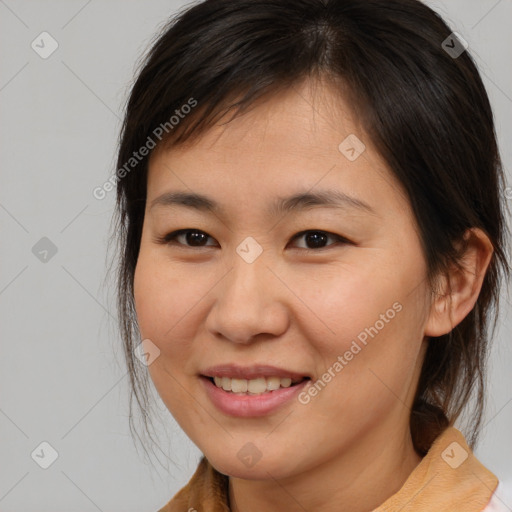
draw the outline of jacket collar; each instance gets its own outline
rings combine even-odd
[[[481,464],[473,454],[461,432],[453,427],[448,427],[434,442],[426,455],[409,476],[399,491],[393,495],[372,512],[432,512],[453,512],[454,510],[466,512],[481,512],[489,502],[498,484],[498,478]],[[198,512],[230,512],[229,504],[228,477],[216,471],[203,455],[194,474],[188,484],[179,491],[169,503],[157,512],[185,512],[194,510]]]
[[[454,427],[448,427],[434,442],[426,455],[410,475],[399,491],[372,512],[425,512],[429,511],[444,512],[462,511],[467,512],[480,512],[485,508],[498,484],[498,478],[479,462],[468,446],[462,433]]]

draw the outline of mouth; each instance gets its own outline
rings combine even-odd
[[[291,407],[295,399],[310,383],[312,375],[305,374],[271,365],[259,364],[248,366],[241,366],[237,364],[225,364],[204,369],[199,376],[206,394],[219,411],[229,416],[243,418],[252,418],[259,417],[274,413],[285,407]]]
[[[296,377],[262,376],[250,379],[237,378],[225,376],[214,376],[200,375],[204,378],[207,379],[218,388],[230,394],[252,396],[272,393],[281,389],[293,387],[298,385],[311,378],[307,376],[301,377]]]

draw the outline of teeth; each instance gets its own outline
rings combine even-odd
[[[292,380],[291,378],[284,378],[282,379],[281,380],[281,386],[286,388],[291,386]]]
[[[248,381],[244,381],[247,382],[247,390],[252,393],[257,394],[262,393],[266,391],[267,387],[266,379],[264,378],[259,378],[255,379],[252,379]]]
[[[266,377],[268,378],[262,377],[248,380],[235,378],[232,379],[228,377],[214,377],[215,386],[234,393],[261,394],[267,392],[277,390],[281,387],[286,388],[290,387],[292,384],[292,378]],[[299,379],[293,382],[298,382],[303,379]]]
[[[220,379],[220,384],[216,384],[220,387],[221,387],[226,390],[230,391],[231,389],[231,379],[227,378],[228,377],[224,377]]]
[[[234,394],[235,393],[247,392],[248,386],[248,381],[244,379],[232,379],[231,382],[231,390]]]
[[[267,390],[276,390],[280,388],[281,384],[281,379],[278,377],[268,377],[270,378],[266,378],[267,388]]]

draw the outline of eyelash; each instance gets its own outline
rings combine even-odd
[[[337,234],[321,230],[305,230],[298,233],[292,237],[291,241],[311,233],[317,233],[324,234],[336,240],[336,243],[318,248],[307,248],[299,247],[298,249],[308,252],[317,252],[322,251],[330,247],[340,244],[346,245],[354,243]],[[175,241],[178,236],[186,234],[190,232],[200,233],[206,235],[212,239],[214,238],[203,231],[196,229],[190,228],[188,229],[183,229],[172,232],[156,239],[156,242],[161,244],[170,245],[178,244],[187,248],[195,248],[199,249],[207,247],[213,247],[212,245],[200,246],[190,246],[185,244],[181,244]]]

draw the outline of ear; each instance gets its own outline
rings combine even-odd
[[[425,336],[436,337],[449,333],[468,315],[473,308],[477,300],[494,250],[491,242],[487,235],[479,228],[471,228],[466,231],[462,242],[458,242],[458,249],[466,246],[460,262],[463,269],[451,268],[447,275],[440,276],[438,289],[434,296],[429,315],[425,328]]]

